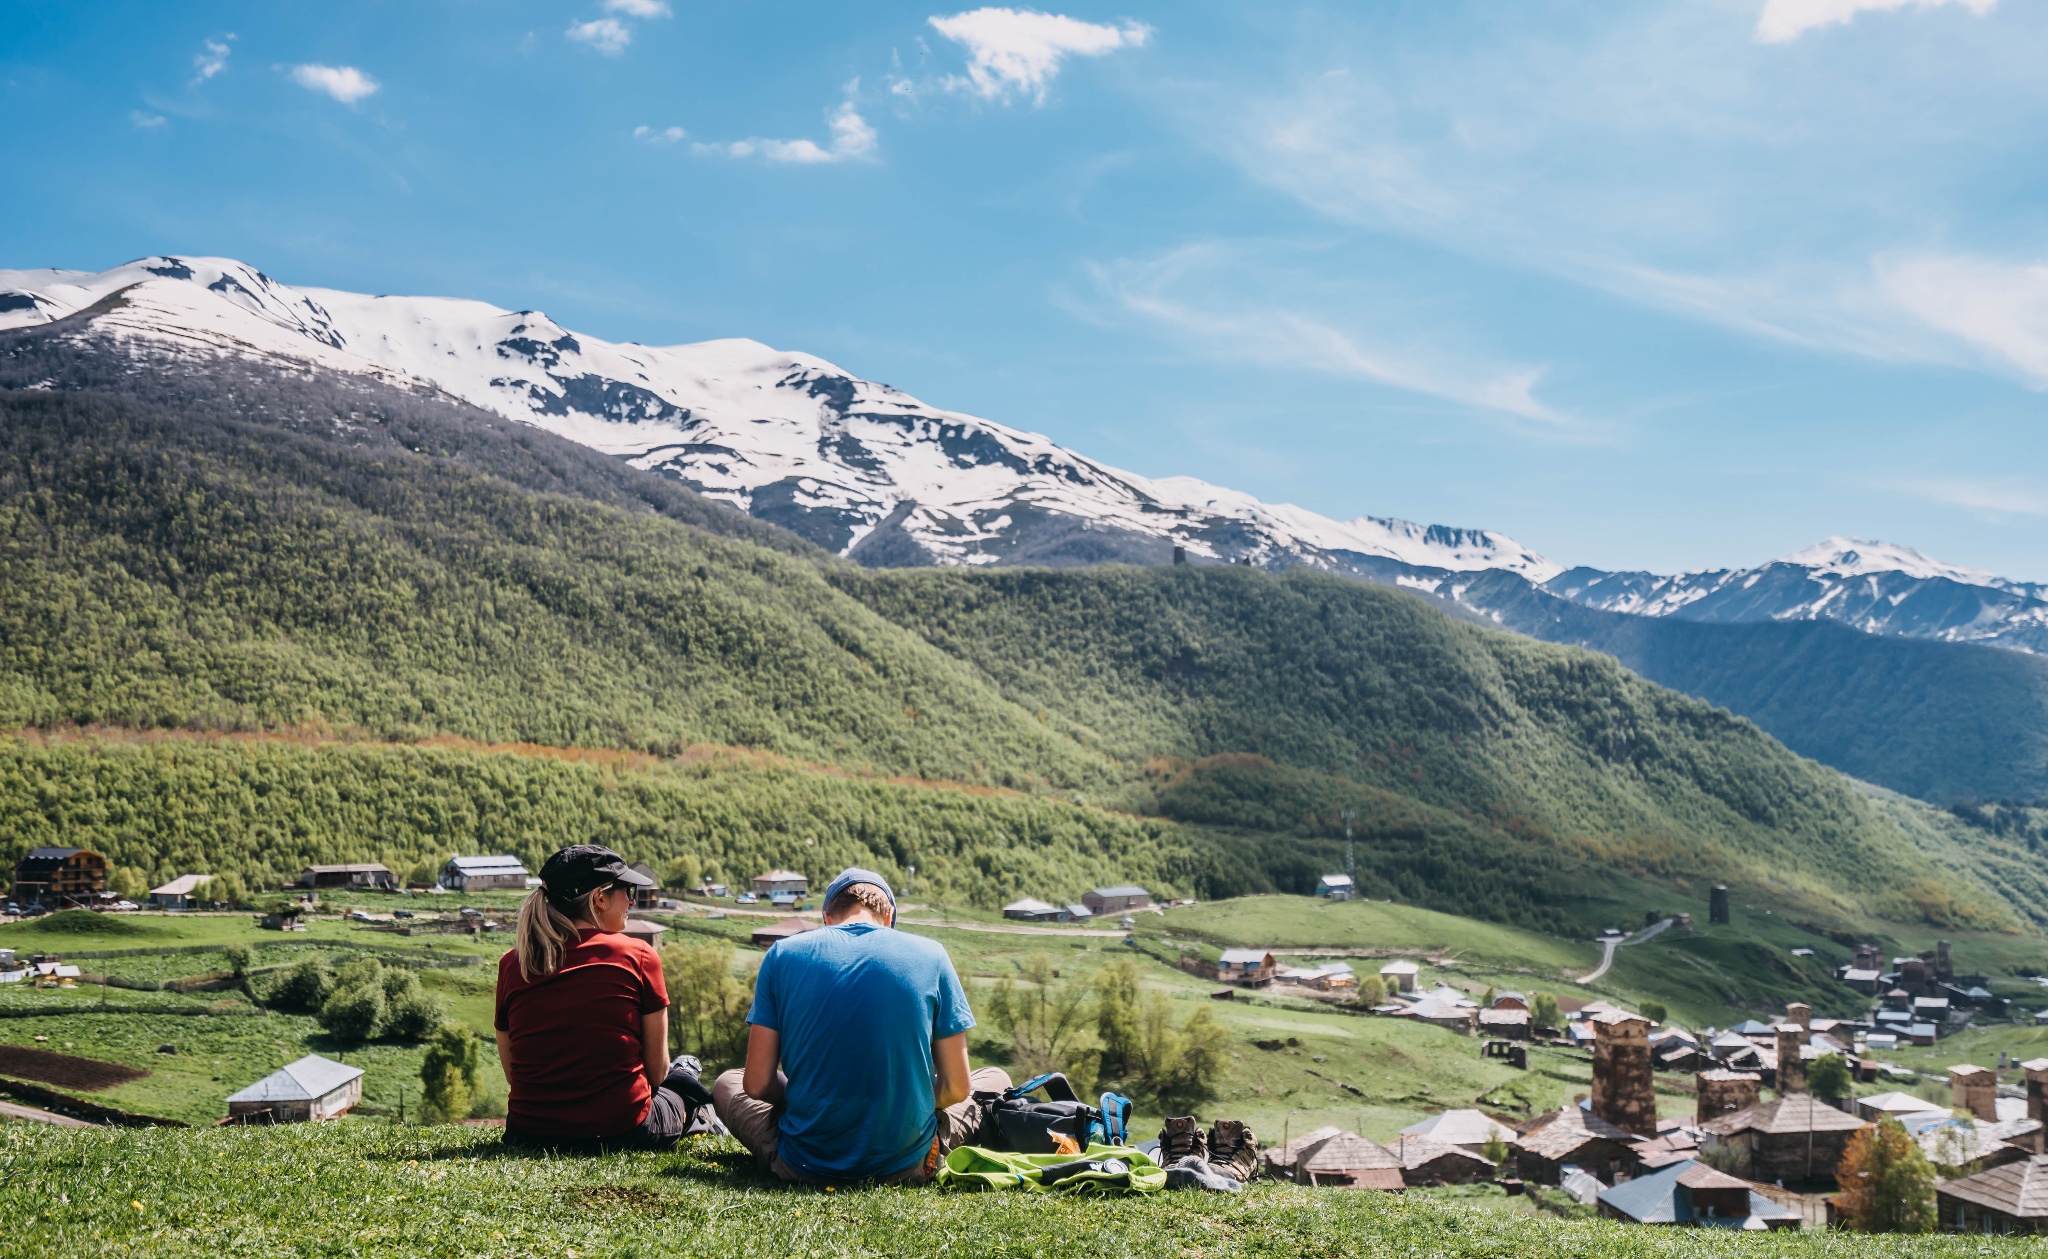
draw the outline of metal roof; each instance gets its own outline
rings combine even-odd
[[[1092,894],[1102,897],[1120,897],[1143,896],[1149,898],[1149,891],[1145,888],[1129,885],[1092,889]]]
[[[25,856],[28,860],[61,860],[77,853],[87,851],[81,848],[71,847],[42,847],[29,850]]]
[[[311,1101],[331,1094],[364,1074],[362,1069],[309,1054],[228,1097],[229,1102],[274,1102]]]
[[[1002,906],[1003,914],[1020,913],[1042,914],[1058,912],[1058,907],[1034,898],[1026,897]]]
[[[1235,948],[1222,950],[1221,963],[1228,965],[1244,965],[1263,966],[1270,957],[1270,950],[1254,948]]]
[[[1491,1119],[1477,1109],[1455,1109],[1440,1113],[1401,1130],[1403,1136],[1428,1138],[1458,1146],[1483,1145],[1491,1138],[1498,1137],[1504,1142],[1513,1141],[1517,1134],[1511,1129]]]
[[[1355,886],[1352,876],[1340,874],[1329,874],[1320,877],[1319,885],[1333,888]]]
[[[507,873],[529,873],[515,854],[492,855],[451,857],[448,864],[465,873],[503,870]]]
[[[186,874],[178,877],[163,886],[151,889],[149,894],[153,896],[189,896],[201,885],[215,877],[210,874]]]

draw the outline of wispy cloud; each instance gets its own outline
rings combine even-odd
[[[754,137],[725,143],[697,143],[692,151],[700,155],[712,155],[743,159],[757,157],[770,162],[806,165],[871,159],[878,145],[877,133],[862,115],[851,95],[851,86],[848,97],[827,118],[831,138],[825,146],[807,138],[789,140]]]
[[[1041,105],[1064,60],[1071,56],[1097,57],[1122,49],[1144,46],[1153,30],[1137,21],[1114,25],[1096,24],[1064,16],[1010,8],[986,7],[949,16],[928,18],[929,24],[941,35],[966,49],[970,60],[966,78],[949,77],[946,86],[996,101],[1026,96]]]
[[[195,77],[192,81],[194,85],[206,82],[226,70],[231,52],[231,43],[237,38],[232,32],[217,40],[209,38],[204,41],[202,51],[194,56]]]
[[[291,68],[291,76],[295,82],[308,90],[323,94],[352,107],[361,100],[380,91],[381,85],[362,71],[352,66],[331,66],[316,64],[302,64]]]
[[[1889,12],[1909,8],[1961,7],[1980,17],[1995,8],[1997,0],[1766,0],[1753,34],[1758,42],[1775,43],[1794,40],[1810,30],[1851,21],[1861,12]]]
[[[167,118],[163,115],[140,110],[133,110],[130,115],[131,121],[135,127],[147,130],[164,128],[168,123]]]
[[[1545,373],[1543,367],[1496,367],[1363,324],[1346,328],[1332,315],[1269,299],[1234,282],[1254,271],[1283,290],[1297,287],[1286,280],[1286,267],[1221,242],[1186,246],[1151,260],[1126,260],[1089,269],[1098,291],[1115,308],[1140,318],[1196,348],[1205,358],[1223,358],[1272,368],[1367,381],[1535,424],[1550,435],[1575,440],[1596,440],[1596,427],[1539,399],[1534,391]]]
[[[679,142],[687,137],[685,129],[679,126],[670,126],[666,128],[655,128],[645,125],[635,126],[632,136],[652,145],[671,145]]]
[[[2048,264],[2007,262],[1971,256],[1930,254],[1884,261],[1877,270],[1885,291],[1904,311],[1928,325],[1960,339],[2002,367],[2019,372],[2033,387],[2048,389]]]
[[[633,38],[632,27],[614,18],[604,17],[587,21],[572,23],[566,33],[568,40],[588,45],[601,54],[615,56],[623,52]]]
[[[1911,496],[1992,516],[2048,516],[2048,492],[2016,481],[1989,481],[1947,478],[1893,483],[1887,487]]]
[[[668,17],[671,12],[670,6],[662,0],[605,0],[603,7],[606,12],[645,19]]]

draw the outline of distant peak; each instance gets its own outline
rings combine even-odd
[[[1997,580],[1993,575],[1942,563],[1911,547],[1836,535],[1786,556],[1777,561],[1833,575],[1846,577],[1895,572],[1922,579],[1948,579],[1974,585],[1991,584]]]

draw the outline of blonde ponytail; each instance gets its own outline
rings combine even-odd
[[[522,974],[529,983],[552,976],[559,969],[565,952],[580,938],[576,919],[588,916],[589,893],[575,901],[576,916],[572,918],[548,902],[545,888],[535,888],[528,894],[520,908],[516,925],[516,949]]]

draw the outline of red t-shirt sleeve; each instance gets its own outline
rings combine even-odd
[[[644,984],[640,999],[640,1012],[644,1016],[667,1008],[670,1003],[666,988],[665,979],[658,953],[645,943],[636,942],[640,956],[639,970]]]

